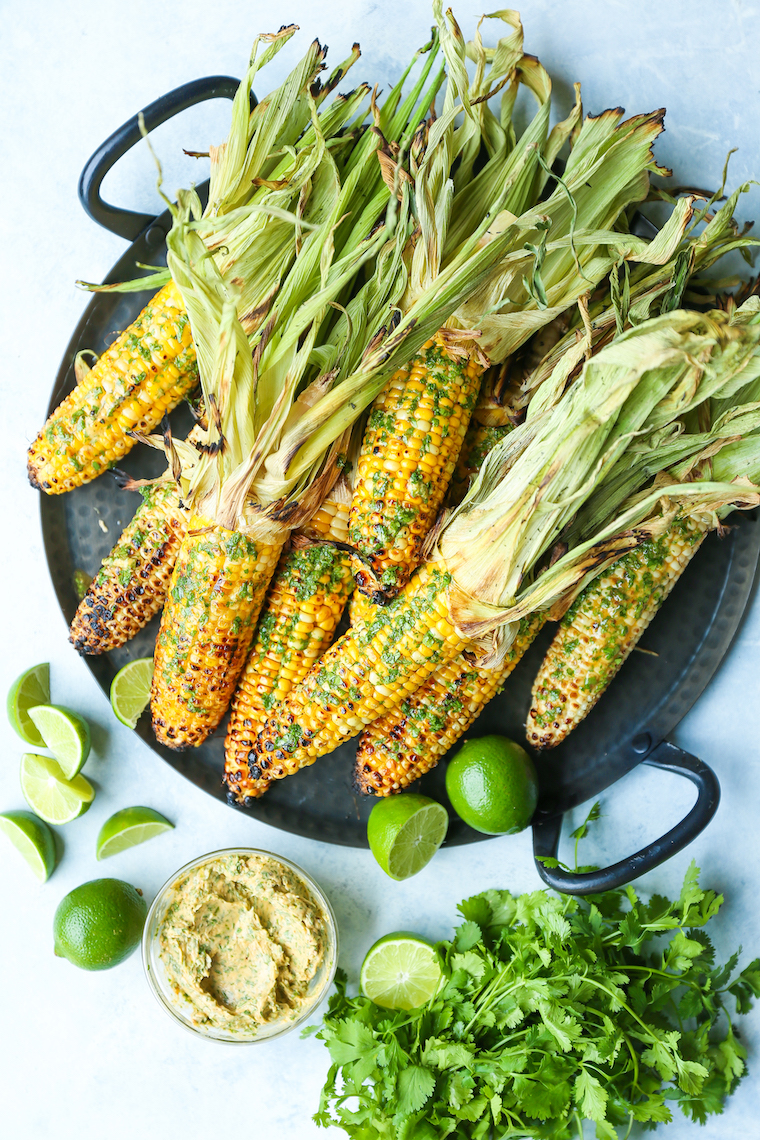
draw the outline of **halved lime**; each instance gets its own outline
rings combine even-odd
[[[7,836],[24,858],[40,882],[45,882],[55,868],[56,857],[54,836],[47,824],[30,812],[21,810],[0,814],[0,831]]]
[[[443,806],[427,797],[416,794],[402,794],[380,800],[373,808],[369,817],[367,831],[369,846],[378,863],[391,878],[401,880],[411,877],[427,865],[444,840],[448,825],[448,814]]]
[[[122,809],[110,817],[103,825],[98,835],[96,846],[96,858],[100,860],[119,853],[133,846],[144,842],[166,831],[174,828],[174,824],[152,808],[139,806]]]
[[[361,968],[360,983],[363,993],[382,1008],[406,1010],[416,1008],[426,1003],[435,995],[441,980],[441,969],[434,947],[430,942],[413,933],[402,931],[383,936],[368,951]]]
[[[93,787],[83,776],[79,775],[67,781],[58,763],[49,757],[25,753],[22,757],[20,775],[22,792],[29,805],[41,819],[50,824],[63,824],[80,816],[88,810],[95,794]]]
[[[90,730],[87,722],[72,710],[60,706],[47,704],[29,708],[29,715],[42,737],[44,743],[57,760],[66,779],[73,779],[80,771],[89,755],[91,744]]]
[[[118,720],[129,727],[134,729],[149,700],[154,667],[153,657],[134,660],[123,667],[114,678],[111,686],[110,697],[112,708]]]
[[[11,725],[25,743],[38,747],[43,747],[45,742],[27,713],[30,707],[46,704],[50,701],[49,672],[49,663],[44,663],[35,666],[22,673],[12,685],[7,698],[7,714]]]

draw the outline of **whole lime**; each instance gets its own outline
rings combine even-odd
[[[55,955],[66,958],[80,968],[91,970],[108,969],[120,963],[130,955],[139,943],[147,913],[147,905],[138,888],[117,879],[105,878],[87,882],[76,888],[63,898],[56,911],[53,924]]]
[[[449,763],[446,774],[446,790],[454,810],[471,828],[486,834],[512,834],[521,831],[529,824],[537,805],[538,785],[534,764],[527,752],[519,745],[505,737],[493,735],[467,741]]]

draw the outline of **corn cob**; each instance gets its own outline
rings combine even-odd
[[[145,488],[143,500],[115,547],[103,561],[101,568],[82,599],[71,624],[69,640],[81,654],[100,654],[116,648],[131,639],[162,608],[177,554],[187,527],[187,514],[180,504],[177,486],[172,483],[162,483]]]
[[[400,792],[435,766],[441,758],[469,728],[516,667],[545,622],[545,614],[534,614],[522,620],[518,633],[502,664],[496,669],[479,668],[468,659],[465,651],[436,670],[424,685],[385,716],[374,721],[364,729],[359,741],[354,770],[354,785],[361,793],[387,796]]]
[[[349,522],[349,538],[365,561],[356,576],[358,588],[377,600],[394,598],[421,560],[423,542],[441,507],[459,455],[480,385],[481,366],[474,357],[457,358],[450,354],[442,334],[435,335],[416,356],[409,371],[401,370],[393,375],[373,406],[359,459]]]
[[[542,749],[556,746],[591,710],[632,651],[705,537],[708,525],[681,517],[662,537],[647,541],[612,565],[582,592],[563,618],[534,683],[526,730],[529,742]]]
[[[157,294],[128,329],[103,354],[56,409],[28,451],[28,474],[31,485],[50,494],[64,493],[93,479],[123,457],[135,443],[127,432],[149,433],[198,383],[196,357],[184,303],[172,281]]]
[[[343,635],[276,709],[260,733],[249,762],[252,779],[282,778],[313,762],[362,730],[364,726],[393,708],[407,694],[419,687],[440,664],[456,656],[465,644],[448,617],[448,595],[449,575],[436,564],[427,564],[412,578],[396,601],[385,607],[376,607],[371,620]]]
[[[458,505],[464,497],[474,476],[476,476],[485,456],[513,429],[514,425],[510,423],[501,425],[485,424],[478,422],[473,418],[468,428],[463,447],[449,488],[448,503],[452,506]]]
[[[254,643],[234,697],[225,746],[225,779],[232,799],[240,801],[261,795],[269,781],[251,780],[248,768],[248,756],[259,732],[274,704],[282,700],[331,643],[353,585],[349,555],[332,546],[313,544],[324,540],[346,543],[349,498],[338,493],[330,494],[305,530],[294,536],[294,548],[281,556],[262,614]]]
[[[350,598],[349,607],[349,623],[352,628],[359,627],[371,619],[377,608],[377,606],[364,594],[356,588]]]
[[[189,521],[187,534],[180,548],[168,592],[156,645],[151,704],[154,731],[158,741],[176,750],[200,745],[221,721],[228,706],[249,649],[264,596],[277,563],[281,546],[255,540],[215,524],[210,518],[194,515]]]

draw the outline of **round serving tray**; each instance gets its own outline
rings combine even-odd
[[[760,546],[760,527],[755,514],[736,514],[726,537],[710,534],[646,634],[640,647],[650,652],[634,652],[597,707],[561,747],[536,759],[540,777],[539,826],[600,792],[641,762],[655,757],[658,746],[689,709],[716,670],[738,627],[752,587]],[[72,577],[77,569],[93,575],[136,509],[137,496],[121,490],[109,474],[67,495],[40,497],[44,543],[52,581],[66,621],[70,622],[78,605]],[[237,808],[276,827],[316,839],[351,846],[366,846],[366,821],[375,799],[358,796],[352,787],[353,741],[291,778],[276,782],[266,796],[249,808]],[[51,412],[74,385],[74,357],[83,348],[101,353],[136,316],[149,299],[150,293],[94,294],[66,350],[50,401]],[[110,283],[135,277],[137,262],[159,264],[165,251],[163,240],[171,222],[167,212],[154,220],[115,210],[103,217],[97,190],[115,150],[110,139],[88,164],[94,171],[93,182],[81,191],[87,209],[98,220],[123,234],[143,230],[106,278]],[[505,690],[488,705],[477,723],[476,733],[500,732],[521,741],[534,677],[553,632],[546,628],[509,680]],[[146,714],[136,730],[144,742],[192,782],[220,800],[227,797],[222,784],[224,725],[202,747],[177,754],[156,743]],[[156,618],[135,640],[115,652],[85,660],[107,697],[113,676],[128,660],[152,655],[158,622]],[[137,445],[121,465],[134,477],[151,477],[163,471],[163,455]],[[418,783],[419,790],[447,804],[442,764]],[[487,838],[467,827],[452,811],[447,844],[461,844]],[[178,408],[172,416],[173,431],[183,437],[191,423],[187,408]],[[112,136],[123,154],[130,123]],[[714,784],[710,808],[703,813],[702,827],[717,806],[717,788]]]

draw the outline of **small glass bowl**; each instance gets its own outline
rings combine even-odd
[[[337,966],[338,944],[337,922],[330,902],[317,884],[302,868],[281,856],[267,850],[237,847],[216,851],[196,858],[175,872],[159,890],[149,910],[142,935],[142,959],[148,983],[159,1003],[175,1021],[198,1036],[225,1044],[250,1045],[282,1036],[304,1023],[322,1000],[333,981]],[[174,992],[167,978],[159,947],[160,930],[177,885],[189,872],[223,857],[234,856],[261,856],[274,861],[295,874],[302,882],[322,912],[326,935],[325,951],[322,962],[310,984],[306,1003],[298,1017],[291,1020],[266,1023],[252,1036],[238,1036],[226,1031],[195,1023],[189,1015],[190,1003]]]

